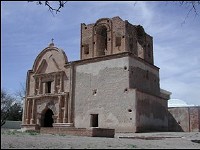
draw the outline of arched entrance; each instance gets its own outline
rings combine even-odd
[[[107,50],[107,30],[106,26],[99,26],[97,29],[97,33],[96,31],[97,35],[97,48],[96,46],[97,52],[97,56],[101,56],[105,55],[105,50]]]
[[[43,121],[43,127],[53,127],[53,123],[54,123],[52,115],[53,116],[54,115],[52,110],[51,109],[47,109],[45,113],[44,112]]]

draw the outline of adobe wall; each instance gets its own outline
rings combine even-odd
[[[99,122],[98,127],[103,128],[114,128],[116,132],[135,132],[135,94],[134,90],[129,90],[129,73],[128,68],[129,64],[129,60],[128,56],[120,58],[116,58],[105,60],[87,63],[80,65],[76,66],[75,80],[75,112],[75,128],[89,128],[91,125],[91,114],[98,114],[98,118]]]
[[[148,94],[137,90],[136,95],[136,111],[137,109],[136,116],[136,124],[137,132],[154,131],[167,131],[168,129],[168,115],[167,104],[167,100],[162,99],[159,97],[151,95]]]
[[[37,87],[38,89],[37,88],[38,91],[36,91],[36,82],[40,82],[39,79],[41,77],[39,77],[35,79],[35,75],[40,74],[47,74],[47,81],[49,78],[49,80],[53,80],[52,85],[53,88],[54,86],[56,87],[51,89],[51,93],[57,93],[60,91],[69,92],[70,82],[69,83],[70,70],[69,68],[65,68],[64,65],[66,62],[67,61],[66,58],[64,58],[62,51],[57,49],[56,47],[47,47],[39,54],[34,63],[33,68],[33,69],[28,71],[27,80],[28,87],[27,94],[27,95],[32,96],[39,94],[39,89],[40,90],[40,94],[45,94],[45,87],[44,83],[46,80],[41,80],[41,88]],[[63,84],[62,87],[57,87],[60,85],[56,85],[60,82],[61,74],[55,74],[60,71],[64,71],[64,73],[62,75]],[[52,79],[51,79],[50,75],[51,73],[53,77],[53,72],[57,77],[57,81],[54,80],[54,76]],[[58,83],[55,85],[55,82]]]
[[[44,120],[46,111],[49,110],[53,113],[52,119],[54,124],[58,123],[58,124],[62,123],[68,125],[72,125],[72,110],[71,86],[72,78],[70,66],[65,66],[68,62],[67,57],[64,51],[55,47],[53,43],[52,43],[47,47],[36,57],[32,70],[29,70],[27,74],[26,90],[27,92],[24,102],[24,107],[22,124],[22,128],[35,128],[39,126],[44,126]]]
[[[169,114],[169,131],[174,131],[179,132],[177,131],[186,132],[199,132],[200,130],[200,106],[195,106],[191,107],[170,107],[168,108]]]
[[[84,23],[81,24],[81,32],[80,53],[81,59],[85,59],[102,56],[120,53],[126,52],[130,52],[143,59],[151,64],[154,64],[153,59],[153,38],[145,32],[144,28],[142,26],[138,25],[133,25],[126,20],[124,22],[120,17],[116,16],[117,17],[109,18],[102,18],[96,21],[96,23],[89,24],[87,25]]]
[[[156,67],[156,66],[146,63],[143,62],[145,61],[139,58],[135,59],[134,55],[133,57],[132,55],[129,59],[130,62],[129,67],[130,84],[130,88],[136,88],[142,91],[144,91],[153,95],[160,96],[160,87],[159,72],[159,68]]]

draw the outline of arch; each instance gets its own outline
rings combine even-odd
[[[97,20],[95,24],[98,24],[104,22],[108,22],[106,23],[113,21],[109,18],[101,18]]]
[[[54,113],[53,112],[50,108],[45,108],[47,109],[44,109],[42,114],[41,115],[41,127],[53,127],[53,123],[54,123],[53,117]]]
[[[107,27],[103,25],[99,26],[98,26],[96,30],[97,40],[96,54],[97,56],[101,56],[105,55],[105,50],[107,50]]]
[[[64,66],[67,62],[68,64],[68,60],[66,55],[64,51],[56,47],[52,47],[52,45],[50,48],[50,46],[46,48],[42,51],[40,53],[36,58],[34,62],[32,70],[34,71],[32,72],[36,72],[36,70],[38,66],[39,63],[44,55],[49,51],[56,51],[62,55],[62,59],[63,59],[65,64],[63,64]]]
[[[38,68],[38,70],[36,70],[36,73],[44,73],[47,67],[47,63],[45,59],[43,59],[42,62]]]

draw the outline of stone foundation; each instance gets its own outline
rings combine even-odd
[[[22,131],[30,131],[28,130],[35,131],[39,131],[40,130],[40,126],[36,124],[30,124],[32,125],[28,124],[29,125],[25,124],[22,124],[21,127]]]
[[[105,137],[114,138],[115,133],[115,129],[98,128],[88,128],[90,129],[82,128],[77,128],[71,127],[67,128],[61,127],[43,127],[40,129],[40,133],[51,134],[59,134],[80,136],[98,137]]]

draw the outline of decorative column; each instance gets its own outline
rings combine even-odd
[[[38,90],[39,88],[38,93],[39,94],[41,94],[42,90],[41,92],[42,87],[41,82],[41,77],[39,77],[39,83]]]
[[[55,94],[57,90],[56,83],[56,78],[57,80],[56,75],[55,73],[54,78],[54,94]]]
[[[35,99],[32,99],[32,111],[31,120],[31,124],[34,124],[34,117],[35,105]]]
[[[26,124],[29,124],[29,112],[30,102],[27,98],[27,105],[26,118]]]
[[[69,93],[68,92],[65,96],[64,108],[64,112],[63,123],[67,123],[67,118],[68,110],[67,112],[68,108],[68,97]]]
[[[26,98],[23,98],[23,111],[22,124],[26,124],[25,120],[26,122],[26,110],[27,112],[26,107],[27,102],[26,104]]]
[[[60,75],[60,92],[63,92],[63,72],[61,72]]]
[[[71,98],[69,98],[68,105],[68,118],[67,116],[68,120],[68,123],[71,123],[71,110],[72,112],[71,107]]]
[[[37,91],[38,93],[37,88],[37,77],[35,77],[35,88],[34,86],[35,95],[37,95]]]
[[[41,116],[41,114],[37,114],[37,125],[41,126],[40,122]]]
[[[57,123],[60,123],[61,119],[61,96],[58,96],[58,106],[59,104],[58,110],[58,114]]]

